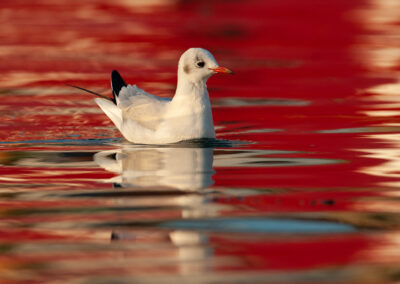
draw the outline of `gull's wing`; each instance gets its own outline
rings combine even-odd
[[[135,85],[127,85],[118,72],[114,70],[111,75],[111,84],[114,98],[110,99],[96,98],[95,101],[106,114],[113,122],[123,135],[130,141],[145,142],[149,139],[154,137],[158,127],[164,120],[164,115],[171,99],[158,97],[150,94],[139,88]]]
[[[111,74],[111,84],[113,95],[113,101],[116,105],[116,100],[122,88],[122,87],[126,87],[127,85],[126,83],[118,72],[119,71],[113,70]]]
[[[156,130],[158,125],[162,122],[167,107],[171,99],[167,98],[163,98],[152,95],[139,88],[135,84],[134,86],[128,85],[127,87],[123,87],[119,93],[117,99],[117,104],[118,108],[122,110],[122,117],[125,122],[131,120],[146,128],[148,128],[152,130]]]

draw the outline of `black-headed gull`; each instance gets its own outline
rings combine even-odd
[[[117,71],[112,71],[111,82],[114,98],[110,100],[105,98],[96,98],[95,101],[104,112],[112,121],[126,139],[131,142],[145,144],[157,144],[172,143],[184,140],[203,138],[216,138],[215,133],[211,108],[206,82],[214,73],[223,73],[232,74],[233,72],[224,67],[220,67],[211,53],[203,48],[190,48],[182,54],[178,66],[178,77],[176,93],[172,99],[158,97],[148,93],[134,85],[127,85]]]

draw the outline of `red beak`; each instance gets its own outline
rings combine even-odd
[[[208,69],[212,70],[217,73],[233,74],[234,74],[234,72],[224,67],[218,67],[214,68],[210,68]]]

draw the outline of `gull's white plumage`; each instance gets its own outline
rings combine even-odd
[[[125,138],[131,142],[147,144],[157,144],[172,143],[180,141],[201,138],[215,138],[215,133],[209,97],[206,84],[208,78],[215,73],[233,73],[224,67],[219,67],[212,54],[206,50],[199,48],[191,48],[181,55],[178,66],[178,80],[176,92],[172,99],[158,97],[148,93],[134,85],[123,86],[120,91],[113,88],[116,102],[96,97],[95,101],[116,126]]]

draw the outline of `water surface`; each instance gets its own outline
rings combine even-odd
[[[56,1],[5,1],[0,4],[0,57],[1,61],[0,94],[0,277],[1,283],[393,283],[399,280],[400,197],[399,128],[399,5],[395,0],[325,1],[150,1]],[[176,80],[176,64],[181,52],[194,45],[210,49],[220,64],[235,71],[235,76],[215,76],[208,81],[218,141],[188,141],[171,145],[134,145],[125,141],[89,96],[67,86],[74,84],[109,95],[109,73],[117,68],[127,81],[160,96],[173,96]]]

